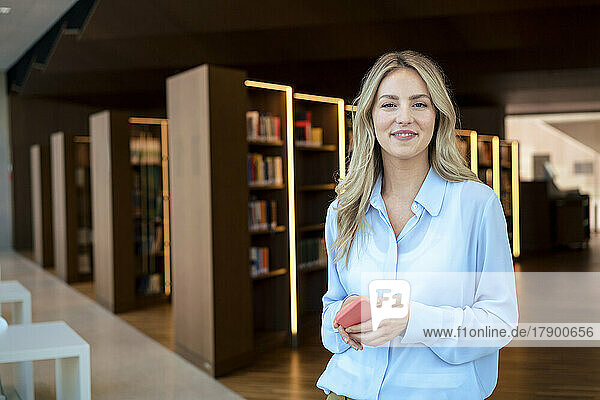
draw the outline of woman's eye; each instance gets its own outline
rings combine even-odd
[[[422,108],[427,107],[427,104],[420,102],[419,103],[415,103],[415,106],[417,106],[417,108]]]
[[[382,104],[383,109],[384,108],[388,108],[394,106],[394,104],[392,103],[386,103]]]

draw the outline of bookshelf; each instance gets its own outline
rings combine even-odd
[[[141,298],[152,296],[162,297],[171,295],[170,229],[169,179],[168,174],[169,169],[168,146],[168,123],[166,119],[131,117],[128,120],[130,128],[130,162],[132,173],[132,193],[134,244],[134,258],[136,278],[136,295]]]
[[[248,202],[251,191],[248,184],[247,166],[250,147],[246,140],[246,118],[248,89],[243,85],[247,75],[243,71],[207,65],[203,65],[167,78],[167,111],[169,122],[169,170],[171,213],[171,242],[173,274],[173,309],[175,350],[181,355],[213,376],[219,376],[251,363],[254,356],[254,307],[256,286],[274,286],[282,291],[264,300],[284,304],[289,311],[286,278],[288,263],[272,259],[272,275],[256,281],[250,278],[249,250],[252,236],[257,241],[281,240],[284,244],[287,231],[250,233],[248,223]],[[268,198],[284,198],[288,188],[284,186],[256,188],[252,192]],[[273,146],[260,143],[255,146],[266,151],[281,152],[285,144]],[[285,215],[278,215],[278,223],[285,221]],[[289,313],[282,321],[289,321]],[[278,268],[285,268],[285,273]]]
[[[514,258],[520,256],[520,198],[519,149],[519,145],[517,141],[499,140],[500,199],[507,219],[507,225]]]
[[[467,163],[470,167],[471,171],[477,175],[478,171],[477,144],[477,132],[470,130],[455,130],[457,138],[457,144],[460,152],[465,159]]]
[[[92,217],[94,250],[93,255],[93,272],[95,297],[98,301],[113,312],[122,312],[170,300],[171,288],[169,224],[168,147],[168,130],[167,121],[163,119],[141,118],[132,117],[130,113],[119,111],[103,111],[90,116]]]
[[[68,283],[87,281],[92,280],[93,262],[91,196],[90,173],[90,138],[86,135],[75,135],[63,132],[56,132],[51,135],[51,162],[53,218],[54,267],[57,275]]]
[[[461,153],[470,165],[473,172],[477,174],[481,181],[491,187],[499,197],[505,214],[509,239],[514,257],[520,257],[519,195],[519,153],[518,142],[502,140],[497,136],[491,135],[480,135],[476,131],[462,130],[455,130],[457,138],[457,144]]]
[[[328,206],[335,198],[335,185],[339,175],[345,175],[346,131],[346,113],[343,99],[294,92],[294,139],[296,215],[297,237],[296,243],[298,283],[298,323],[300,327],[296,344],[301,344],[318,337],[322,304],[321,300],[327,288],[327,258],[324,237],[324,225]]]
[[[478,170],[478,176],[481,181],[493,188],[494,192],[499,196],[499,146],[499,140],[497,136],[478,134],[477,148]]]
[[[253,328],[256,350],[260,350],[269,341],[276,341],[269,346],[285,343],[295,338],[297,330],[296,319],[296,250],[289,245],[294,242],[296,233],[294,207],[293,176],[295,157],[291,135],[292,89],[288,86],[249,80],[243,82],[247,92],[246,137],[248,148],[247,180],[249,193],[248,220],[250,234],[250,276],[252,280]],[[261,190],[260,184],[261,174],[270,177],[267,183],[267,190]],[[269,234],[255,234],[254,229],[265,229],[264,224],[269,226]],[[266,252],[266,256],[258,257],[254,254],[258,251]],[[262,159],[271,161],[263,168]],[[256,173],[264,169],[268,172],[266,174]]]

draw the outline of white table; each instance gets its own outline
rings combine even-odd
[[[31,368],[26,375],[19,374],[23,363],[39,360],[56,359],[55,369],[56,377],[56,399],[68,399],[91,400],[91,392],[90,349],[88,344],[72,329],[63,321],[17,325],[10,325],[6,331],[0,335],[0,363],[15,363],[15,387],[20,397],[27,400],[34,399],[33,384],[33,372]]]
[[[17,281],[0,281],[0,305],[4,303],[10,303],[12,307],[11,313],[12,319],[7,323],[12,324],[22,324],[31,323],[31,296],[29,291]]]

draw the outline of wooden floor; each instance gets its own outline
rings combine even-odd
[[[174,351],[174,339],[172,309],[171,304],[162,304],[151,307],[129,312],[118,314],[118,316],[159,343],[173,351]],[[90,298],[94,299],[93,282],[84,282],[82,283],[74,283],[71,286]]]
[[[498,384],[490,399],[496,400],[547,399],[600,399],[600,348],[536,348],[510,347],[501,350]],[[314,386],[331,355],[314,339],[315,344],[303,346],[296,351],[285,347],[259,355],[251,367],[237,371],[218,380],[248,400],[276,400],[285,399],[294,400],[325,399],[323,393]],[[515,270],[524,272],[535,271],[591,271],[600,272],[600,236],[595,234],[587,250],[564,251],[542,256],[522,257],[515,265]],[[123,319],[167,347],[173,350],[173,334],[171,308],[167,305],[118,315]],[[92,284],[76,284],[76,288],[89,296],[93,296]],[[589,300],[600,304],[600,288],[598,297]]]

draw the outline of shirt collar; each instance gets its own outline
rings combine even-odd
[[[416,202],[426,209],[431,216],[437,216],[440,212],[446,188],[447,181],[440,176],[432,167],[430,167],[427,175],[415,199]],[[370,204],[374,207],[383,212],[385,211],[385,207],[383,199],[381,195],[382,181],[382,173],[380,172],[373,189],[370,199]]]

